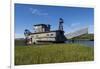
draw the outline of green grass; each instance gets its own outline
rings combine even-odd
[[[55,63],[70,62],[85,61],[93,61],[94,59],[94,50],[93,48],[80,45],[76,44],[51,44],[47,45],[40,45],[24,46],[15,46],[15,65],[21,65],[34,64],[38,64],[51,63]]]

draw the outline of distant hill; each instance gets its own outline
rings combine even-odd
[[[23,38],[15,38],[15,46],[19,46],[17,45],[21,46],[24,46],[25,44],[25,39]]]
[[[15,40],[24,40],[24,38],[15,38]]]
[[[84,39],[89,40],[94,40],[94,34],[82,34],[84,35],[77,36],[73,38],[70,39],[80,40]]]
[[[88,28],[86,27],[84,28],[82,28],[77,30],[73,32],[71,32],[67,34],[66,35],[67,40],[68,39],[72,39],[72,38],[80,36],[84,34],[88,34]]]

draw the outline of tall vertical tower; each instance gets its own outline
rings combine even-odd
[[[63,31],[63,24],[64,22],[62,18],[60,18],[59,21],[59,30]]]

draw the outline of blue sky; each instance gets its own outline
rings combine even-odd
[[[58,26],[59,18],[63,18],[64,20],[64,28],[65,34],[69,33],[82,28],[87,27],[88,27],[89,31],[89,33],[94,33],[94,10],[93,8],[89,8],[75,7],[70,7],[56,6],[52,6],[40,5],[24,4],[15,4],[15,17],[14,15],[15,19],[15,38],[20,38],[24,37],[24,33],[23,35],[25,29],[29,29],[32,32],[34,32],[33,27],[34,24],[41,24],[39,23],[50,24],[51,26],[51,30],[57,30],[58,28]]]

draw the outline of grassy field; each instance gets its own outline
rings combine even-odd
[[[50,63],[54,63],[69,62],[84,61],[90,61],[94,60],[94,49],[90,47],[86,47],[81,45],[75,44],[50,44],[48,45],[40,45],[24,46],[15,46],[15,65],[20,65],[35,64],[39,64]]]

